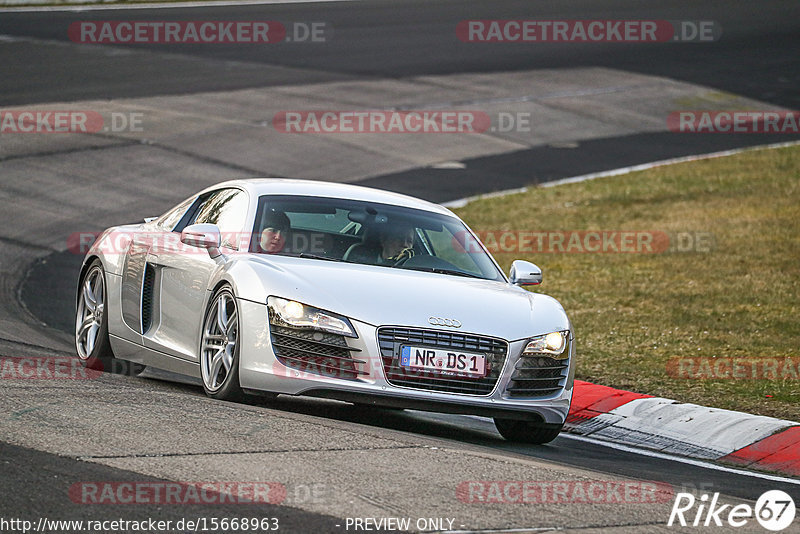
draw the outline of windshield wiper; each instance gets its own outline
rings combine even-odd
[[[476,275],[468,272],[450,269],[443,268],[427,267],[409,267],[408,270],[414,270],[419,271],[430,272],[440,274],[446,274],[465,277],[480,279],[485,280],[489,280],[482,276]]]
[[[334,257],[319,255],[308,253],[287,253],[281,255],[292,257],[296,257],[314,259],[330,261],[336,262],[355,263],[350,261]]]

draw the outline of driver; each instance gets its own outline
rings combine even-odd
[[[262,230],[259,243],[262,251],[269,254],[279,253],[283,250],[289,235],[291,228],[290,221],[287,215],[281,211],[271,209],[266,212],[262,218]]]
[[[413,244],[414,242],[414,228],[406,222],[395,227],[384,229],[381,233],[380,239],[381,247],[381,253],[378,260],[378,264],[389,265],[395,265],[405,261],[414,256]]]

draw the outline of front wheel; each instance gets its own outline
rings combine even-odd
[[[239,334],[239,319],[236,299],[230,287],[226,285],[217,291],[210,301],[204,319],[200,352],[201,373],[205,392],[208,396],[216,399],[237,401],[244,397],[239,380],[239,355],[240,351]]]
[[[508,441],[536,444],[544,444],[552,441],[558,436],[564,425],[547,425],[524,421],[494,418],[495,425],[500,434]]]
[[[106,303],[108,299],[103,264],[95,258],[80,281],[78,290],[75,331],[75,342],[77,355],[85,367],[99,371],[107,371],[120,374],[133,375],[139,375],[146,367],[137,363],[119,360],[114,357],[109,339]]]

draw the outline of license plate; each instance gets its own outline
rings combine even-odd
[[[400,365],[407,368],[438,371],[447,374],[461,375],[476,378],[486,376],[486,359],[484,354],[466,353],[457,351],[437,349],[425,347],[403,346],[401,352]]]

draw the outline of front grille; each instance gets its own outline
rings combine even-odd
[[[569,360],[559,360],[543,355],[531,355],[529,356],[521,356],[515,366],[507,391],[510,397],[521,397],[532,398],[548,396],[561,391],[565,384]],[[569,354],[569,344],[564,350]]]
[[[320,375],[333,378],[352,379],[369,373],[360,369],[357,364],[362,364],[366,361],[352,358],[351,352],[361,350],[348,347],[344,336],[336,334],[316,331],[288,328],[271,324],[270,329],[273,349],[277,358],[283,365],[302,372]]]
[[[152,265],[148,263],[146,263],[143,282],[141,315],[142,325],[142,333],[147,333],[152,323],[153,299],[155,275],[155,271]]]
[[[507,341],[487,337],[442,331],[395,327],[385,327],[378,330],[378,339],[385,373],[388,382],[393,385],[424,390],[479,395],[488,395],[494,389],[503,367],[508,349]],[[463,377],[456,375],[446,375],[440,372],[407,368],[400,365],[401,348],[405,345],[469,352],[483,353],[486,357],[486,376],[478,378]]]

